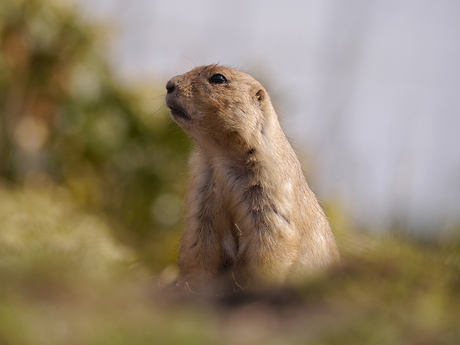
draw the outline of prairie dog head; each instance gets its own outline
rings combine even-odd
[[[176,76],[167,82],[166,105],[170,108],[172,117],[192,138],[201,149],[221,148],[238,150],[245,150],[257,144],[262,138],[273,122],[277,123],[277,118],[270,101],[268,94],[262,85],[249,75],[236,69],[215,65],[198,67],[184,74]]]

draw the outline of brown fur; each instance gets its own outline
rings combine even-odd
[[[298,278],[328,267],[339,260],[338,250],[328,222],[313,193],[305,181],[299,161],[282,130],[268,94],[261,84],[250,76],[238,70],[216,65],[198,67],[187,73],[172,78],[166,85],[168,91],[166,102],[175,121],[189,134],[196,144],[196,150],[191,158],[192,177],[186,201],[187,210],[186,223],[180,253],[179,264],[184,282],[193,287],[221,280],[242,286],[252,282],[281,282]],[[226,83],[212,83],[209,78],[219,73],[226,78]]]

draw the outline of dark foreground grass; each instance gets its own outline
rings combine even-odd
[[[115,242],[109,225],[103,218],[77,210],[62,191],[40,192],[28,190],[9,190],[2,188],[0,193],[0,344],[232,344],[460,344],[460,248],[457,243],[443,244],[419,244],[395,238],[375,238],[348,234],[339,237],[344,265],[329,274],[313,278],[297,289],[230,296],[224,298],[171,300],[156,287],[160,280],[137,262],[135,253]],[[169,267],[158,276],[165,277],[175,268]]]

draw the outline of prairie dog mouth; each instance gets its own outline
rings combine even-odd
[[[171,108],[170,106],[170,111],[173,118],[179,118],[187,120],[190,120],[191,118],[189,115],[182,110],[177,108]]]
[[[184,110],[182,106],[178,105],[171,97],[166,97],[166,105],[170,110],[171,114],[174,119],[178,119],[191,120],[191,116]]]

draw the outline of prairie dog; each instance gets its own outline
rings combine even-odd
[[[279,283],[291,280],[297,280],[312,273],[326,268],[339,261],[339,253],[327,219],[315,196],[306,183],[299,161],[281,128],[268,94],[262,85],[249,75],[236,69],[215,65],[198,67],[184,74],[176,76],[167,82],[166,105],[170,108],[173,119],[194,141],[196,148],[190,160],[192,176],[186,200],[187,211],[179,258],[179,265],[183,282],[194,288],[219,281],[238,286],[246,286],[251,283]]]

